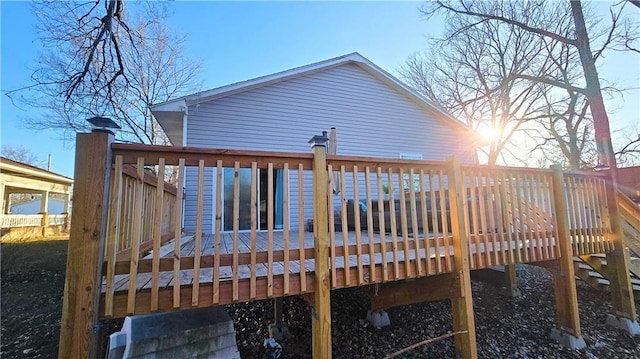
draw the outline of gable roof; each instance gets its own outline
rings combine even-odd
[[[41,180],[58,183],[69,185],[73,184],[74,180],[71,178],[34,166],[25,163],[14,161],[4,157],[0,157],[0,173],[9,174],[25,178]]]
[[[418,93],[387,72],[382,69],[358,53],[354,52],[346,55],[268,75],[224,86],[196,93],[151,106],[151,111],[169,137],[173,145],[183,146],[183,137],[186,124],[184,120],[188,113],[188,106],[194,105],[265,86],[323,71],[347,64],[354,64],[432,114],[435,118],[446,124],[466,133],[472,130],[467,125],[454,118],[439,106]]]

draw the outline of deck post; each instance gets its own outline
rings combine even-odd
[[[58,358],[98,358],[100,354],[98,321],[99,317],[101,286],[101,271],[106,236],[111,160],[112,155],[110,147],[115,136],[110,132],[98,131],[90,133],[79,133],[76,140],[74,198],[74,217],[71,225],[69,241]]]
[[[323,358],[330,358],[332,354],[331,337],[330,276],[328,265],[329,258],[328,237],[328,183],[326,157],[326,146],[328,139],[324,134],[320,136],[315,136],[309,141],[314,153],[312,169],[313,183],[314,243],[315,282],[314,305],[312,309],[312,353],[314,359]]]
[[[449,196],[454,252],[454,270],[459,279],[461,296],[451,298],[454,332],[463,332],[454,337],[457,358],[478,358],[477,350],[475,324],[472,296],[469,261],[469,230],[465,221],[466,203],[466,190],[460,164],[456,158],[451,157],[447,159],[450,165],[449,180]]]
[[[521,293],[517,285],[517,277],[516,268],[515,264],[508,264],[504,266],[505,271],[504,276],[504,284],[505,286],[503,294],[509,297],[520,297]]]
[[[556,240],[560,250],[560,256],[557,260],[557,267],[551,271],[553,277],[556,311],[557,328],[553,329],[551,335],[558,342],[574,349],[579,349],[586,346],[581,334],[574,269],[573,256],[569,226],[568,213],[562,168],[558,165],[553,165],[553,182],[552,195],[555,200],[554,213],[556,220],[558,238]]]
[[[625,330],[632,335],[640,335],[640,326],[637,322],[633,291],[630,279],[629,269],[628,265],[629,261],[629,256],[624,243],[617,196],[617,185],[610,171],[608,171],[606,177],[606,197],[610,221],[610,231],[608,241],[613,244],[613,248],[610,252],[606,253],[607,267],[610,268],[610,274],[607,278],[610,283],[612,305],[614,313],[608,315],[606,323],[615,327]]]

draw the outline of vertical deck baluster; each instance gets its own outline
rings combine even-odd
[[[554,244],[551,239],[556,238],[554,233],[553,233],[551,228],[555,226],[554,222],[553,213],[553,205],[551,202],[551,190],[550,179],[549,175],[542,175],[542,195],[544,200],[545,220],[546,220],[544,229],[545,237],[546,259],[554,259],[555,257]]]
[[[198,180],[197,199],[196,231],[195,236],[194,259],[194,264],[192,288],[192,306],[198,306],[199,302],[199,292],[200,260],[202,252],[202,237],[204,201],[204,160],[199,160],[198,167]]]
[[[158,170],[156,186],[156,192],[154,213],[153,246],[152,269],[151,306],[151,311],[157,311],[159,304],[159,283],[160,251],[162,234],[161,229],[163,214],[164,192],[165,162],[165,158],[160,158],[158,162]]]
[[[340,169],[341,193],[340,191],[341,199],[341,214],[342,230],[343,248],[344,252],[343,257],[343,262],[345,282],[345,286],[348,287],[350,286],[350,281],[349,248],[348,222],[347,211],[346,186],[346,173],[345,166],[341,164]]]
[[[542,230],[543,226],[543,213],[541,209],[541,201],[538,195],[539,190],[541,181],[539,175],[531,175],[532,185],[530,189],[531,195],[531,207],[532,205],[534,224],[533,222],[534,229],[533,227],[536,240],[536,254],[538,260],[544,260],[544,245],[543,241],[544,239],[544,235]]]
[[[257,185],[258,175],[257,162],[252,162],[251,167],[251,181],[250,188],[251,192],[250,227],[250,247],[251,252],[250,257],[250,296],[252,299],[256,297],[257,267],[257,229],[258,225],[257,220],[257,209],[258,205],[257,200]]]
[[[469,222],[469,234],[473,237],[473,241],[470,237],[469,244],[475,245],[475,250],[469,251],[470,255],[470,269],[476,269],[481,268],[481,255],[480,257],[481,249],[478,235],[477,224],[477,214],[475,194],[476,175],[473,169],[470,169],[463,171],[463,177],[469,177],[469,185],[468,190],[470,200],[468,204],[468,210],[470,215]]]
[[[524,190],[526,179],[520,174],[515,174],[516,181],[515,192],[516,198],[519,228],[519,237],[522,242],[521,254],[522,252],[522,259],[524,262],[528,262],[532,260],[530,257],[530,244],[527,238],[526,222],[527,218],[526,213],[523,209],[523,205],[526,206],[526,199],[524,195]]]
[[[416,190],[414,180],[414,176],[415,172],[413,168],[411,168],[409,174],[409,181],[410,203],[411,218],[412,222],[412,227],[414,246],[415,256],[416,272],[416,276],[419,277],[423,276],[422,261],[420,251],[419,231],[418,224],[417,215],[416,194],[415,196]]]
[[[538,260],[544,260],[547,258],[545,254],[546,245],[545,244],[546,235],[544,230],[545,214],[543,208],[543,202],[540,193],[542,182],[541,176],[538,174],[533,174],[532,178],[534,185],[531,189],[532,204],[534,212],[536,240],[537,244],[537,250]]]
[[[544,260],[550,260],[549,241],[549,236],[548,229],[550,216],[547,210],[547,206],[548,198],[546,195],[546,175],[542,174],[543,175],[538,175],[538,185],[537,196],[539,201],[538,206],[540,213],[540,229],[542,240],[543,250],[542,255]]]
[[[470,205],[471,213],[471,227],[473,234],[475,246],[475,259],[474,261],[476,268],[486,268],[483,253],[489,250],[486,244],[481,245],[481,236],[480,223],[478,219],[479,213],[478,204],[479,206],[479,191],[478,184],[481,180],[476,167],[470,171],[471,175],[470,180],[470,188],[469,186],[471,201]]]
[[[503,198],[501,188],[500,171],[494,169],[489,172],[493,175],[493,179],[494,203],[492,210],[494,214],[496,222],[494,229],[499,240],[500,240],[501,256],[502,263],[507,264],[511,263],[510,261],[511,243],[505,240],[505,236],[503,222],[504,218],[502,201],[503,203]]]
[[[120,240],[120,228],[121,220],[120,216],[122,207],[122,194],[123,190],[122,183],[122,179],[123,157],[119,154],[115,159],[114,173],[112,179],[108,223],[108,228],[106,244],[106,257],[107,266],[105,300],[105,316],[109,317],[113,316],[113,310],[115,267],[117,248],[117,244]]]
[[[594,212],[596,207],[595,204],[595,199],[593,196],[593,183],[592,179],[587,177],[585,180],[585,200],[587,204],[586,209],[585,207],[586,220],[588,231],[587,231],[589,238],[589,246],[591,253],[596,253],[598,244],[597,237],[595,229]]]
[[[499,175],[500,177],[500,202],[496,204],[502,211],[499,222],[500,226],[499,230],[503,235],[503,242],[504,240],[504,234],[506,234],[506,240],[509,244],[509,256],[508,254],[509,263],[517,263],[516,253],[518,250],[518,242],[513,240],[513,235],[510,224],[511,220],[511,208],[510,203],[512,202],[507,190],[507,186],[509,182],[507,179],[507,174],[502,170]]]
[[[142,240],[142,223],[143,211],[144,189],[144,158],[140,156],[137,160],[136,196],[137,198],[134,209],[133,224],[133,228],[134,236],[132,242],[132,248],[130,260],[129,282],[128,291],[127,314],[135,314],[136,287],[139,256],[140,248],[140,244]]]
[[[300,277],[300,290],[302,294],[307,292],[306,282],[305,247],[305,233],[304,210],[304,171],[303,164],[299,162],[297,175],[298,179],[298,227],[299,225],[298,233],[299,237]]]
[[[571,177],[567,176],[565,179],[564,184],[566,188],[567,198],[567,206],[569,210],[569,234],[572,245],[574,255],[578,255],[580,252],[578,232],[578,227],[576,218],[575,195],[575,191],[574,184]]]
[[[519,213],[518,204],[518,198],[516,194],[518,190],[516,175],[509,171],[507,174],[509,178],[509,209],[510,213],[508,225],[509,225],[509,232],[513,241],[515,242],[514,251],[516,263],[523,263],[522,252],[524,241],[518,234]]]
[[[551,209],[551,215],[553,219],[553,234],[554,242],[553,244],[554,248],[553,255],[557,260],[561,255],[560,240],[559,235],[561,234],[559,230],[559,221],[566,221],[568,227],[567,213],[560,214],[556,210],[562,206],[566,209],[567,207],[566,198],[557,198],[556,195],[566,195],[567,192],[565,187],[565,183],[560,183],[559,186],[565,190],[556,193],[556,184],[557,178],[555,174],[551,177],[547,177],[547,181],[549,185],[549,201]],[[564,205],[557,202],[559,201],[564,201]]]
[[[393,171],[390,167],[387,172],[389,199],[390,225],[390,227],[392,242],[393,257],[394,279],[400,279],[399,266],[399,260],[397,240],[397,231],[395,201]]]
[[[604,179],[600,181],[600,197],[603,204],[603,221],[605,248],[605,252],[608,252],[614,250],[613,242],[611,241],[610,236],[612,232],[610,212],[609,205],[607,199],[607,195],[606,182]]]
[[[178,163],[177,173],[176,194],[176,202],[173,208],[174,216],[174,250],[173,257],[174,261],[173,266],[173,308],[176,309],[180,307],[180,291],[181,287],[180,278],[181,239],[182,235],[182,207],[184,183],[185,159],[181,158]]]
[[[599,178],[592,178],[592,191],[593,199],[594,203],[593,208],[595,211],[593,220],[594,224],[596,240],[596,249],[597,253],[605,253],[605,248],[603,218],[604,217],[602,211],[603,206],[602,202],[602,198],[599,191]]]
[[[273,176],[273,163],[269,162],[268,167],[267,180],[268,184],[267,197],[267,223],[268,231],[267,236],[268,246],[267,255],[268,259],[267,274],[267,293],[268,297],[273,297],[273,266],[274,234],[273,235],[274,227],[274,216],[273,209],[274,205]]]
[[[220,297],[220,259],[222,248],[221,249],[222,221],[222,191],[223,173],[224,169],[222,160],[218,160],[216,164],[216,183],[215,196],[216,200],[215,204],[216,208],[215,223],[214,252],[213,279],[213,303],[215,304],[219,303]]]
[[[586,209],[586,205],[584,202],[584,183],[583,178],[575,177],[574,180],[576,184],[576,214],[578,225],[578,232],[581,238],[580,245],[581,253],[587,254],[589,252],[588,247],[588,238],[586,228],[584,213]]]
[[[400,213],[402,233],[403,240],[404,256],[404,260],[405,278],[411,277],[410,264],[410,248],[408,238],[408,229],[407,216],[406,212],[407,206],[405,191],[407,190],[404,185],[404,181],[405,175],[404,171],[401,167],[399,170],[399,182],[400,204]]]
[[[424,178],[425,174],[423,167],[420,170],[420,179],[419,184],[421,189],[420,193],[421,205],[421,215],[423,226],[423,238],[425,254],[425,270],[427,276],[432,274],[433,272],[431,261],[430,248],[428,217],[426,194]]]
[[[333,172],[333,166],[329,163],[327,166],[328,179],[327,200],[327,211],[329,223],[329,247],[331,283],[332,288],[336,288],[337,285],[336,251],[335,253],[336,245],[335,220],[334,209],[334,188],[335,186]]]
[[[496,221],[495,214],[495,197],[493,189],[493,185],[492,174],[490,170],[486,170],[486,184],[485,186],[487,194],[487,201],[486,199],[487,209],[486,207],[487,212],[489,231],[493,247],[494,256],[494,260],[496,264],[504,264],[504,244],[502,243],[498,244],[498,238]]]
[[[387,254],[385,232],[386,231],[385,224],[385,214],[383,182],[382,171],[380,167],[377,167],[376,171],[378,203],[379,230],[380,236],[381,259],[382,271],[382,281],[384,282],[388,281],[387,264]]]
[[[450,229],[449,224],[447,213],[447,206],[446,201],[448,188],[450,188],[449,183],[445,189],[444,171],[440,169],[438,174],[439,180],[440,206],[441,212],[440,216],[443,236],[443,240],[445,260],[445,267],[448,273],[453,270],[453,265],[451,259],[451,255],[452,255],[450,246],[451,246],[449,234]],[[449,178],[447,176],[447,181],[448,183]]]
[[[592,251],[595,253],[599,253],[599,240],[598,236],[597,215],[598,207],[597,200],[595,194],[595,183],[594,178],[587,178],[589,190],[588,195],[590,205],[589,206],[589,215],[588,219],[590,231],[592,247]]]
[[[531,209],[531,200],[530,196],[531,180],[527,174],[523,174],[522,190],[523,200],[522,198],[523,214],[523,222],[526,226],[526,229],[524,233],[524,237],[528,239],[528,250],[529,260],[533,262],[538,260],[536,256],[536,245],[535,238],[533,234],[533,223],[535,223],[532,216],[533,216]]]
[[[371,192],[370,167],[366,165],[365,170],[365,179],[367,211],[367,230],[368,234],[370,274],[369,283],[376,283],[375,262],[374,237],[373,222],[372,205]]]
[[[289,208],[289,163],[284,163],[283,168],[283,218],[284,260],[284,294],[288,295],[290,291],[290,268],[289,243],[290,239],[289,232],[289,223],[290,219]]]
[[[437,212],[437,205],[434,176],[436,172],[430,169],[429,174],[429,188],[431,208],[431,219],[434,242],[435,260],[435,270],[436,274],[442,273],[442,261],[441,250],[440,235]]]
[[[479,170],[480,187],[479,190],[480,224],[482,233],[483,241],[485,245],[485,257],[487,266],[494,265],[495,267],[498,263],[496,255],[497,249],[493,240],[490,244],[490,232],[491,232],[489,219],[488,215],[490,203],[490,196],[487,190],[489,180],[488,179],[488,175],[483,171]],[[490,246],[492,250],[488,250]]]
[[[584,178],[576,178],[577,190],[576,192],[578,205],[577,206],[578,210],[577,215],[579,219],[580,227],[579,233],[582,239],[581,243],[581,247],[582,253],[586,254],[590,253],[589,247],[590,245],[590,239],[588,233],[588,226],[586,222],[586,212],[588,207],[588,203],[586,203],[585,190],[585,182]]]
[[[353,205],[355,233],[356,239],[356,248],[358,280],[358,284],[364,284],[364,278],[362,258],[361,228],[360,215],[359,191],[358,174],[358,166],[354,164],[353,169],[353,181],[354,201]]]
[[[232,236],[232,298],[235,302],[238,298],[238,274],[239,270],[238,265],[239,221],[239,215],[240,207],[239,203],[240,191],[239,184],[240,166],[240,162],[236,161],[234,164],[233,207],[232,212],[233,213],[232,224],[233,235]]]

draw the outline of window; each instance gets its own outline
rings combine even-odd
[[[422,160],[423,158],[422,154],[401,153],[400,156],[401,159],[414,160]],[[414,173],[413,178],[413,189],[417,192],[421,191],[420,186],[420,175],[415,173]],[[405,191],[409,191],[410,187],[409,178],[410,174],[403,174],[403,185]]]

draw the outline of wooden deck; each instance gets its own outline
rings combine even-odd
[[[321,137],[315,138],[313,154],[183,148],[110,143],[113,139],[107,132],[82,135],[76,148],[76,182],[61,336],[60,357],[78,357],[96,348],[94,335],[87,336],[99,318],[115,318],[129,315],[185,309],[302,294],[311,305],[314,357],[331,357],[331,319],[330,298],[332,289],[385,283],[372,301],[372,309],[421,301],[450,299],[457,357],[477,358],[470,271],[501,265],[511,267],[507,280],[515,286],[514,263],[535,263],[547,267],[553,276],[558,328],[572,337],[581,337],[572,257],[604,252],[612,269],[606,273],[611,282],[614,313],[634,321],[636,316],[615,189],[602,174],[565,173],[560,170],[462,165],[455,159],[442,162],[326,155]],[[302,228],[312,218],[315,232],[275,230],[276,202],[280,203],[283,228]],[[185,173],[191,173],[188,196],[191,213],[188,222],[183,212]],[[240,200],[240,170],[251,174],[245,189],[244,208]],[[170,165],[177,175],[176,188],[165,184],[164,175]],[[233,171],[233,179],[225,185],[233,191],[223,192],[223,172]],[[276,197],[275,172],[281,173],[281,198]],[[188,237],[180,230],[187,221],[196,234]],[[226,219],[224,227],[234,229],[229,233],[223,232],[223,197]],[[210,206],[215,216],[204,216],[205,206]],[[342,189],[338,194],[331,190],[337,184]],[[149,168],[158,176],[148,176]],[[339,222],[343,232],[335,230]]]

